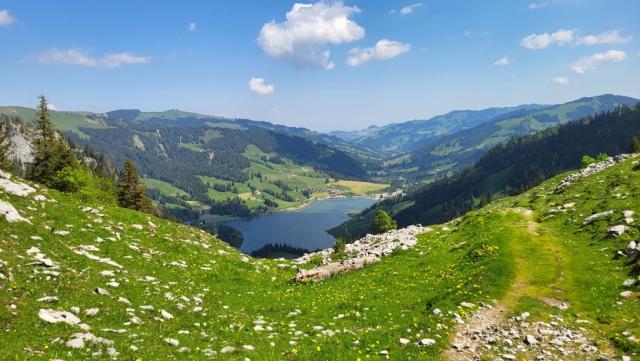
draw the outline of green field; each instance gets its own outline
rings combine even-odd
[[[143,183],[149,188],[158,189],[163,195],[172,196],[184,196],[188,195],[186,192],[174,186],[167,182],[151,178],[142,178]]]

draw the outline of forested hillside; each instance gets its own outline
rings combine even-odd
[[[568,103],[544,107],[540,109],[530,108],[499,115],[494,118],[475,127],[446,136],[413,152],[408,163],[400,165],[401,168],[416,168],[413,175],[407,175],[414,179],[420,179],[431,178],[472,165],[487,151],[494,146],[507,141],[512,137],[529,134],[585,117],[594,115],[601,112],[610,111],[621,105],[633,106],[637,103],[638,99],[607,94],[599,96],[582,98]]]
[[[90,147],[109,156],[119,168],[126,159],[132,159],[140,171],[153,199],[181,219],[193,221],[204,213],[248,217],[273,209],[286,208],[308,200],[312,195],[330,192],[351,192],[334,183],[333,179],[367,179],[367,170],[362,159],[367,161],[369,167],[375,168],[375,154],[362,147],[350,146],[338,139],[301,128],[291,128],[247,120],[235,120],[206,116],[174,110],[154,113],[147,113],[136,110],[118,110],[104,114],[50,111],[55,125],[76,144]],[[34,119],[35,111],[29,108],[3,107],[0,111],[28,122]],[[349,151],[353,156],[326,143],[335,144]]]
[[[414,151],[447,135],[453,134],[479,125],[489,121],[501,115],[513,112],[537,110],[546,107],[542,105],[521,105],[515,107],[491,108],[480,110],[458,110],[428,119],[422,119],[376,127],[371,127],[362,131],[350,132],[331,132],[336,136],[355,144],[378,150],[388,157],[392,157],[401,154]]]
[[[395,217],[401,226],[416,223],[428,224],[442,222],[460,216],[476,206],[486,204],[494,197],[507,194],[518,194],[561,172],[579,167],[582,156],[587,155],[595,157],[601,153],[613,155],[628,152],[634,137],[640,137],[640,104],[633,107],[622,106],[617,109],[546,130],[532,135],[514,138],[506,144],[499,144],[490,150],[472,167],[467,168],[453,176],[440,179],[406,197],[401,201],[413,201],[413,205],[399,212]]]

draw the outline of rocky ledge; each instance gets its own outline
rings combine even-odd
[[[615,165],[627,159],[636,157],[640,154],[636,153],[634,154],[621,154],[614,157],[610,157],[603,161],[591,164],[580,170],[564,178],[560,183],[560,184],[553,189],[552,193],[559,193],[563,190],[568,187],[576,181],[582,178],[590,176],[610,167]]]
[[[309,269],[299,268],[295,280],[299,282],[316,281],[320,281],[330,277],[336,274],[362,268],[368,264],[379,262],[381,258],[392,253],[397,249],[407,250],[413,247],[417,244],[416,235],[433,231],[431,228],[415,225],[400,229],[389,231],[383,234],[377,235],[373,235],[369,234],[362,238],[345,246],[344,254],[336,255],[333,248],[326,249],[318,252],[307,254],[293,261],[293,263],[300,266],[313,262],[320,262],[319,266]],[[339,256],[340,260],[334,260]]]

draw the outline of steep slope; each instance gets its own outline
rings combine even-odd
[[[583,98],[563,104],[551,106],[537,110],[504,114],[482,124],[444,137],[415,151],[411,156],[410,167],[418,167],[419,171],[412,176],[417,178],[432,177],[471,165],[481,157],[487,150],[496,145],[508,141],[511,137],[529,134],[585,117],[612,110],[621,105],[633,106],[638,103],[638,99],[607,94],[599,96]]]
[[[514,107],[492,108],[480,110],[459,110],[431,118],[387,125],[380,127],[373,127],[357,132],[334,132],[333,134],[353,143],[381,151],[388,157],[416,150],[447,135],[456,133],[480,125],[506,113],[536,110],[544,108],[544,105],[523,105]]]
[[[291,283],[297,270],[289,261],[256,260],[246,257],[203,232],[127,210],[86,204],[72,195],[32,187],[13,177],[2,176],[0,198],[4,216],[0,216],[0,299],[3,305],[0,315],[3,337],[0,354],[16,358],[82,360],[89,358],[148,359],[250,359],[352,360],[383,356],[401,360],[461,359],[456,356],[475,348],[474,357],[532,359],[543,354],[568,360],[594,359],[601,354],[612,358],[639,352],[640,325],[631,316],[640,312],[637,275],[629,276],[640,255],[640,249],[628,242],[640,236],[637,218],[640,207],[640,163],[637,156],[617,163],[609,161],[568,177],[560,176],[518,197],[504,199],[418,237],[415,248],[396,251],[379,263],[314,284]],[[468,334],[463,322],[481,328],[480,338]],[[526,313],[525,320],[510,317]],[[505,328],[511,332],[488,333]]]

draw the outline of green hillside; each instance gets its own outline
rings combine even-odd
[[[411,157],[411,161],[407,164],[400,165],[400,168],[419,167],[410,177],[417,179],[427,179],[459,169],[472,164],[476,161],[488,150],[496,145],[507,141],[513,137],[529,134],[585,117],[612,110],[621,105],[633,106],[638,103],[638,99],[628,97],[607,94],[599,96],[583,98],[563,104],[549,106],[542,109],[522,111],[504,114],[482,124],[444,137],[415,151]]]
[[[0,216],[0,324],[3,334],[0,353],[16,359],[68,360],[103,359],[160,360],[168,359],[273,360],[353,360],[386,357],[399,360],[426,360],[453,359],[450,342],[475,344],[474,338],[465,336],[479,319],[488,331],[505,327],[515,328],[520,335],[506,338],[497,332],[491,351],[480,345],[486,359],[508,354],[521,359],[534,359],[544,351],[567,360],[595,359],[602,354],[610,358],[640,353],[640,325],[634,317],[639,312],[636,252],[627,245],[640,236],[637,217],[640,212],[640,161],[635,157],[591,175],[563,182],[563,174],[520,196],[505,198],[420,236],[416,247],[386,257],[379,263],[317,283],[298,284],[291,281],[297,268],[288,261],[252,259],[201,231],[120,208],[87,204],[74,196],[40,188],[23,197],[7,193],[10,188],[26,189],[18,178],[2,179],[1,213],[25,218],[11,223]],[[64,311],[65,322],[49,323],[51,312]],[[573,339],[555,340],[546,331],[571,333]],[[527,323],[509,317],[528,312]],[[523,342],[529,332],[537,344]],[[491,309],[477,305],[492,303]]]
[[[482,124],[504,114],[540,109],[546,107],[541,105],[523,105],[515,107],[491,108],[480,110],[458,110],[428,119],[421,119],[400,123],[391,124],[380,127],[373,127],[357,132],[335,132],[331,133],[352,143],[378,150],[388,157],[414,151],[447,135],[453,134]]]
[[[119,169],[126,159],[132,159],[140,170],[155,202],[183,221],[195,222],[203,218],[210,220],[208,213],[219,216],[249,217],[267,212],[301,205],[314,198],[321,198],[330,193],[356,193],[342,187],[334,179],[355,179],[364,180],[368,178],[364,163],[359,160],[363,153],[359,151],[353,156],[348,152],[355,147],[345,146],[346,152],[327,144],[333,143],[314,140],[317,134],[302,128],[294,128],[247,120],[235,120],[201,115],[175,110],[160,112],[143,112],[133,109],[124,109],[101,114],[51,111],[52,119],[58,129],[64,133],[76,144],[90,147],[109,156]],[[15,115],[28,122],[35,120],[35,110],[21,107],[2,107],[0,113]],[[343,143],[333,140],[338,146]]]
[[[89,128],[102,129],[107,127],[107,126],[103,119],[98,115],[88,112],[62,111],[51,111],[51,117],[57,128],[62,132],[71,132],[84,139],[88,137],[82,130],[82,128]],[[12,106],[0,106],[0,114],[16,116],[27,122],[33,122],[36,118],[36,110],[32,108]]]

